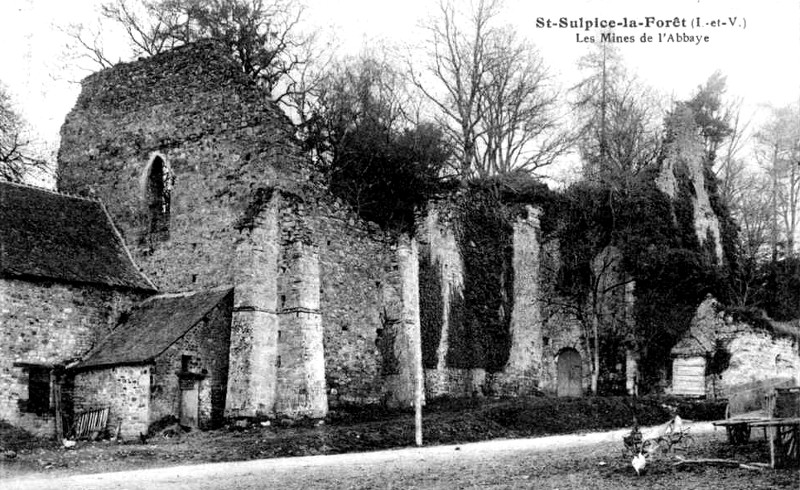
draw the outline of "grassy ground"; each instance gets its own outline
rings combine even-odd
[[[15,477],[38,473],[57,475],[114,471],[171,465],[366,451],[413,445],[414,438],[413,414],[406,412],[392,412],[373,407],[334,410],[325,421],[273,421],[268,425],[254,424],[246,428],[229,427],[211,431],[195,431],[167,438],[155,432],[148,440],[80,442],[76,448],[67,450],[57,444],[33,439],[7,425],[0,425],[0,446],[16,451],[16,458],[0,459],[0,477]],[[441,400],[430,403],[424,410],[424,444],[454,444],[499,438],[514,438],[612,429],[630,427],[635,415],[640,425],[655,425],[669,420],[676,412],[687,419],[722,419],[723,404],[684,403],[678,400],[609,398],[558,399],[541,397],[509,400],[480,399],[466,400]],[[622,456],[621,448],[607,447],[602,455],[579,452],[559,452],[542,459],[541,476],[582,478],[614,481],[620,475],[630,473],[629,460]],[[672,459],[653,460],[648,469],[649,478],[656,476],[675,478],[701,474],[703,480],[723,481],[732,476],[753,480],[751,488],[797,488],[797,473],[771,470],[760,472],[733,468],[675,467]],[[735,449],[718,438],[701,438],[688,450],[687,457],[734,458],[740,461],[767,461],[763,441]],[[729,485],[718,488],[741,488]]]

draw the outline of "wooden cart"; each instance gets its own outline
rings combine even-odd
[[[768,420],[752,422],[751,427],[763,427],[767,429],[770,449],[770,466],[774,468],[795,468],[800,467],[800,450],[797,448],[800,443],[800,418],[797,417],[793,418],[779,418]]]

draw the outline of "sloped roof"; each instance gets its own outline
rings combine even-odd
[[[700,329],[692,328],[671,350],[671,355],[682,357],[690,357],[703,356],[714,351],[716,345],[714,339],[706,332]]]
[[[103,205],[98,201],[62,194],[44,189],[6,182],[0,182],[0,276],[37,277],[72,282],[89,283],[144,290],[156,290],[154,286],[137,268]]]
[[[716,299],[709,295],[698,307],[691,321],[689,329],[671,351],[672,356],[687,357],[703,356],[716,350],[716,342],[724,322],[720,313],[720,304]]]
[[[126,364],[137,364],[152,361],[183,336],[207,314],[232,293],[232,288],[225,288],[185,294],[174,294],[154,296],[139,304],[124,321],[119,324],[113,332],[88,353],[75,369]]]

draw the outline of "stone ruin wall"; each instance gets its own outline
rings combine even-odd
[[[727,367],[720,375],[706,375],[706,392],[726,396],[742,389],[743,385],[772,380],[793,380],[793,385],[800,384],[800,339],[786,335],[774,334],[752,326],[746,323],[737,321],[721,312],[716,312],[716,318],[708,326],[714,329],[712,335],[731,356]],[[704,302],[698,309],[698,314],[702,313]],[[698,315],[697,320],[703,322],[703,318]]]
[[[718,386],[724,392],[729,391],[733,387],[752,381],[772,379],[793,379],[795,387],[800,383],[800,343],[797,338],[777,337],[766,332],[757,331],[746,325],[739,325],[739,331],[726,346],[731,355],[730,365],[721,375]]]
[[[393,353],[396,325],[397,305],[401,298],[402,284],[401,274],[406,272],[398,262],[398,245],[396,237],[379,231],[378,226],[360,221],[345,204],[335,201],[318,203],[318,213],[311,219],[312,225],[320,237],[318,241],[320,277],[320,305],[323,315],[326,378],[330,405],[374,403],[384,401],[388,395],[383,384],[384,376],[396,374],[396,357]]]
[[[449,331],[448,326],[450,321],[451,303],[456,295],[462,295],[464,269],[464,265],[451,221],[452,217],[445,206],[430,205],[424,220],[418,227],[417,237],[420,244],[421,252],[429,257],[430,265],[439,276],[441,287],[441,330],[439,334],[439,343],[436,349],[436,367],[424,369],[426,395],[433,398],[445,395],[464,396],[471,396],[473,392],[481,392],[485,377],[485,370],[481,369],[466,370],[447,367],[446,361],[449,344]],[[421,290],[426,286],[421,284]]]
[[[348,206],[331,197],[292,140],[291,129],[283,115],[233,69],[214,43],[203,43],[97,73],[83,81],[83,92],[62,129],[58,184],[63,191],[96,197],[104,202],[131,249],[135,260],[162,292],[176,292],[236,284],[231,356],[232,378],[254,368],[263,375],[257,385],[242,389],[260,392],[256,405],[244,400],[235,383],[229,387],[229,415],[269,414],[274,411],[322,414],[327,411],[327,396],[331,404],[375,402],[390,398],[382,380],[391,373],[393,345],[384,324],[385,306],[401,295],[396,238],[359,219]],[[149,164],[157,156],[165,161],[173,182],[168,237],[150,236],[145,188]],[[317,355],[320,346],[324,344],[324,359]],[[255,380],[239,379],[246,386]]]
[[[539,300],[541,305],[542,329],[542,367],[540,379],[540,389],[547,394],[555,395],[557,391],[557,365],[559,355],[567,349],[574,349],[580,354],[582,362],[583,381],[582,385],[585,392],[589,390],[591,383],[591,357],[586,345],[586,338],[582,324],[573,311],[565,306],[570,303],[569,299],[561,297],[555,289],[558,271],[561,263],[558,240],[549,240],[541,245],[541,256],[540,267],[541,275]]]
[[[291,188],[304,180],[305,166],[292,142],[285,118],[274,106],[264,103],[259,92],[236,72],[216,45],[209,43],[179,49],[141,62],[120,65],[94,74],[83,81],[81,95],[62,128],[62,143],[59,153],[59,188],[66,192],[97,197],[103,201],[123,235],[136,261],[163,293],[211,287],[234,283],[232,249],[239,238],[235,224],[245,213],[256,188]],[[157,155],[163,157],[173,181],[168,246],[148,233],[149,213],[145,195],[148,166]]]
[[[699,337],[701,341],[696,343],[710,350],[704,353],[699,350],[690,354],[673,354],[683,357],[710,359],[719,348],[723,348],[730,356],[724,370],[717,374],[706,372],[706,393],[710,396],[728,397],[750,391],[765,391],[765,385],[782,384],[797,385],[800,381],[800,339],[795,336],[772,333],[735,319],[725,312],[715,298],[707,298],[698,308],[692,320],[692,327],[685,333],[685,338]]]
[[[430,206],[423,220],[419,223],[417,237],[420,244],[420,255],[424,254],[437,277],[440,289],[438,296],[442,311],[438,319],[441,323],[435,355],[435,368],[426,367],[425,372],[425,388],[427,397],[450,396],[469,396],[486,392],[509,395],[519,395],[534,392],[539,386],[542,376],[542,319],[540,313],[540,255],[538,210],[528,207],[527,216],[517,220],[514,224],[513,242],[514,294],[510,326],[510,332],[512,339],[508,362],[503,370],[497,373],[488,373],[482,368],[454,368],[447,365],[452,302],[457,296],[462,295],[464,280],[464,264],[455,234],[456,218],[453,211],[447,203],[435,203]],[[420,284],[420,291],[426,291],[431,285]]]
[[[540,301],[541,263],[539,210],[528,205],[524,217],[517,219],[513,226],[513,245],[514,295],[510,326],[512,342],[509,358],[506,366],[502,372],[494,375],[492,392],[509,395],[529,393],[538,388],[541,380],[543,344],[541,308]]]
[[[86,353],[94,344],[111,331],[119,314],[144,298],[144,294],[88,285],[66,284],[56,282],[7,279],[0,279],[0,378],[3,386],[9,387],[7,392],[0,394],[0,418],[14,425],[41,436],[52,436],[55,429],[52,413],[40,415],[23,410],[17,400],[28,400],[28,369],[14,365],[17,361],[45,365],[58,365],[77,358]],[[67,387],[64,398],[68,398]],[[70,407],[63,407],[68,412]]]
[[[702,246],[709,239],[713,240],[711,247],[718,261],[722,263],[724,256],[721,238],[721,228],[719,220],[711,205],[709,196],[705,186],[705,177],[703,165],[703,147],[699,137],[692,131],[685,131],[676,134],[676,140],[669,145],[663,166],[656,180],[657,187],[672,199],[676,199],[679,190],[678,175],[685,173],[691,182],[693,193],[693,220],[698,241]]]

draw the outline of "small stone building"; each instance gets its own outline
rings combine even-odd
[[[155,287],[136,267],[103,205],[98,201],[0,181],[0,418],[35,434],[49,436],[55,433],[58,413],[69,414],[68,398],[60,394],[65,382],[64,367],[82,356],[112,331],[120,314],[142,299],[154,293]]]
[[[800,329],[793,323],[775,322],[765,317],[757,320],[760,325],[752,325],[744,321],[733,319],[714,298],[709,297],[699,306],[688,331],[673,349],[672,393],[678,395],[720,397],[728,398],[746,391],[763,391],[776,386],[795,386],[800,384]]]
[[[154,296],[137,305],[121,322],[111,334],[101,341],[70,370],[73,378],[72,395],[75,413],[103,407],[109,407],[109,431],[128,437],[147,433],[149,425],[166,417],[176,417],[183,426],[206,428],[221,425],[224,413],[228,371],[228,359],[233,291],[230,287],[209,291]]]

